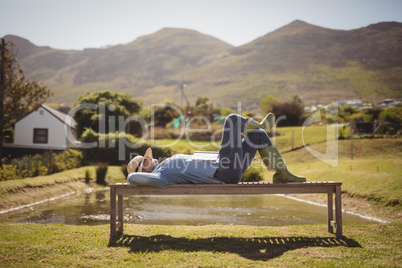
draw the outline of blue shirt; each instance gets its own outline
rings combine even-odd
[[[166,159],[155,167],[152,173],[138,172],[132,173],[128,175],[127,179],[130,184],[134,186],[147,185],[161,188],[165,188],[172,184],[223,184],[223,182],[214,178],[214,174],[218,168],[218,164],[217,160],[197,160],[191,155],[178,154]]]

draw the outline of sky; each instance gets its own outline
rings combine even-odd
[[[374,23],[385,21],[395,21],[402,22],[402,0],[244,0],[0,0],[0,37],[11,34],[27,39],[38,46],[48,46],[59,49],[72,49],[81,50],[85,48],[99,48],[113,45],[129,43],[142,36],[154,33],[163,28],[169,27],[191,29],[213,36],[234,46],[244,45],[295,20],[301,20],[311,24],[331,29],[348,30],[364,27]]]

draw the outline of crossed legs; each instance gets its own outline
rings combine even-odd
[[[266,168],[276,170],[276,172],[273,177],[273,182],[305,182],[307,178],[294,175],[289,172],[284,160],[275,145],[272,144],[267,133],[262,129],[255,129],[245,137],[243,139],[241,134],[247,131],[250,120],[239,115],[231,114],[225,119],[223,134],[221,144],[221,148],[219,152],[219,165],[215,177],[225,183],[232,184],[238,183],[241,179],[244,173],[252,162],[258,149]],[[269,117],[267,116],[263,121]]]
[[[238,183],[246,170],[250,165],[254,158],[257,151],[272,145],[272,144],[266,132],[261,129],[256,129],[243,138],[241,134],[245,132],[247,127],[248,121],[246,118],[235,114],[231,114],[225,119],[223,134],[221,144],[221,148],[219,152],[219,166],[215,177],[225,183]]]

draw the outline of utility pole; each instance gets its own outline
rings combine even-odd
[[[1,55],[0,76],[1,81],[0,90],[0,167],[2,167],[3,151],[3,143],[4,137],[3,133],[4,121],[4,101],[5,81],[5,42],[4,38],[2,38],[1,43]]]
[[[351,139],[351,144],[349,145],[351,145],[350,149],[351,155],[351,160],[353,160],[354,156],[354,151],[353,153],[354,148],[353,141],[354,137],[353,136],[353,131],[351,134],[350,141]]]
[[[186,85],[183,81],[180,86],[180,88],[182,96],[184,99],[186,103],[187,107],[186,111],[186,115],[188,118],[191,114],[191,109],[190,104],[184,92],[184,88],[187,87],[187,83]]]
[[[294,132],[296,131],[292,131],[292,150],[294,150]]]

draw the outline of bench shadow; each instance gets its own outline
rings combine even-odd
[[[362,247],[359,243],[352,239],[345,238],[337,239],[333,237],[319,237],[315,238],[303,237],[261,237],[247,238],[225,237],[217,237],[192,239],[180,237],[174,237],[167,235],[141,236],[128,235],[123,235],[115,239],[111,238],[108,247],[125,247],[130,249],[129,252],[134,253],[157,252],[165,250],[174,250],[186,252],[197,252],[201,251],[222,252],[234,253],[251,260],[257,260],[266,261],[280,256],[286,252],[300,248],[315,247],[331,248],[334,247]]]

